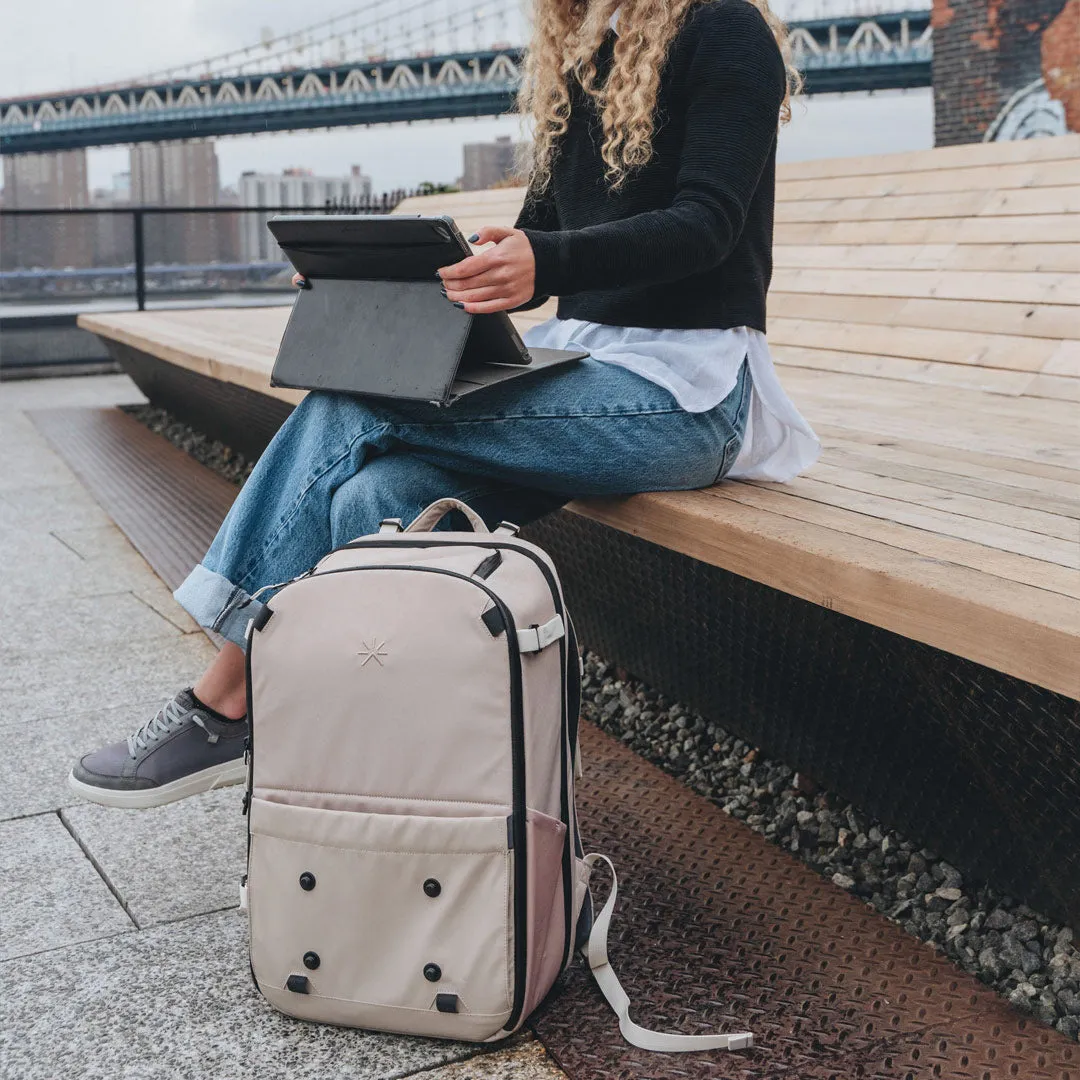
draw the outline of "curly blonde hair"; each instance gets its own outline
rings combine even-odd
[[[534,140],[521,169],[535,192],[543,191],[549,183],[560,136],[567,131],[570,112],[569,78],[575,78],[596,103],[602,119],[604,140],[602,150],[607,182],[613,191],[622,187],[630,173],[651,159],[656,105],[661,73],[670,46],[692,6],[711,0],[536,0],[536,14],[518,98],[518,111],[534,120]],[[784,124],[791,119],[791,97],[801,89],[802,77],[792,63],[786,24],[770,10],[768,0],[748,0],[762,13],[782,52],[787,70],[787,87],[779,118]],[[611,70],[603,87],[597,87],[595,57],[615,9],[619,8],[619,31]]]

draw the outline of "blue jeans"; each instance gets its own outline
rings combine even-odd
[[[396,517],[408,522],[434,499],[452,496],[471,504],[490,525],[506,519],[524,525],[576,497],[699,488],[715,483],[733,465],[741,445],[750,395],[750,377],[745,363],[733,392],[719,406],[703,414],[683,411],[667,391],[625,369],[588,358],[572,366],[537,373],[480,391],[446,408],[421,403],[373,400],[322,392],[310,393],[287,419],[255,466],[202,561],[175,593],[176,599],[201,624],[243,647],[246,625],[270,593],[251,601],[252,592],[304,573],[333,548],[376,529],[383,518]]]

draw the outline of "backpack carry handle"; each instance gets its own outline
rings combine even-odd
[[[448,497],[437,500],[424,509],[406,528],[404,532],[430,532],[450,512],[456,510],[463,514],[474,532],[481,533],[489,533],[488,527],[480,515],[465,503],[455,498]]]

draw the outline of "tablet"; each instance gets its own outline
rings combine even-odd
[[[453,399],[524,373],[574,361],[588,354],[563,350],[527,349],[506,312],[473,315],[451,305],[442,294],[437,270],[473,253],[451,217],[415,215],[281,215],[268,220],[268,227],[297,271],[305,277],[309,287],[299,291],[272,373],[272,385],[311,389],[323,389],[449,404]]]

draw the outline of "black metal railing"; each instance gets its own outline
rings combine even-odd
[[[0,209],[0,313],[17,303],[22,308],[133,295],[137,310],[145,310],[149,293],[175,297],[179,295],[285,291],[288,287],[288,265],[264,223],[274,214],[389,213],[407,196],[427,193],[426,188],[416,192],[400,190],[365,198],[327,201],[322,206],[137,206],[62,208]],[[242,232],[242,221],[255,222]]]

